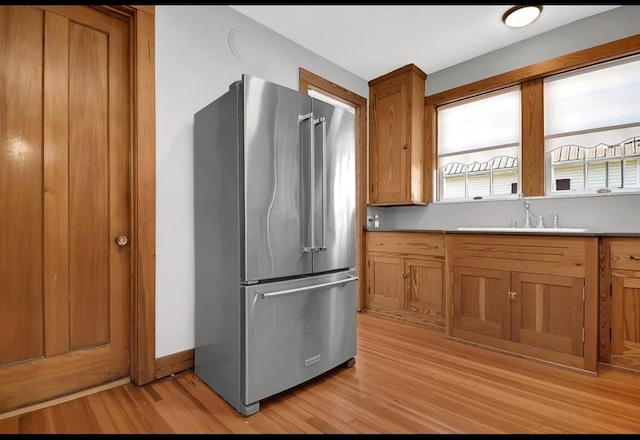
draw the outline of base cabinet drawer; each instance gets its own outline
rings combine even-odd
[[[616,269],[636,271],[640,271],[640,244],[635,242],[617,241],[619,242],[612,242],[610,246],[610,263],[611,269]]]

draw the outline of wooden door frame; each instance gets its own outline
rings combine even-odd
[[[156,188],[155,117],[155,6],[113,5],[115,6],[91,6],[99,11],[125,20],[129,23],[130,37],[130,57],[132,116],[131,147],[130,151],[131,165],[130,176],[131,180],[132,288],[132,315],[130,346],[130,380],[137,385],[142,385],[155,380],[155,234],[156,228],[155,213],[156,207],[155,192]]]
[[[366,223],[367,205],[367,99],[323,78],[308,71],[301,67],[299,71],[299,90],[303,93],[307,94],[309,90],[318,91],[355,108],[355,112],[356,174],[356,273],[359,278],[357,300],[358,311],[363,311],[365,307],[365,287],[366,283],[365,276],[366,258],[364,246],[364,232]]]

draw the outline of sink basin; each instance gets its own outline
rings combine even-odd
[[[584,233],[589,231],[588,229],[580,228],[524,228],[502,227],[460,227],[456,229],[459,231],[492,232],[526,233],[528,234],[543,233]]]

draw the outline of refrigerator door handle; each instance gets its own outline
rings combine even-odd
[[[277,296],[285,295],[305,291],[322,288],[343,283],[355,281],[359,278],[357,277],[350,277],[345,279],[321,284],[279,291],[266,293],[262,292],[257,292],[261,297],[261,298],[265,299]]]
[[[314,120],[315,125],[319,123],[322,125],[322,195],[322,245],[316,248],[317,251],[327,251],[326,242],[326,177],[326,173],[325,169],[326,165],[326,117],[321,117]]]
[[[311,213],[315,208],[315,182],[313,170],[315,169],[315,161],[314,159],[315,151],[313,125],[314,120],[312,112],[298,116],[298,121],[303,121],[308,119],[311,122],[309,131],[310,135],[310,199]],[[303,246],[303,252],[313,252],[316,250],[315,241],[315,217],[312,213],[311,218],[311,241],[310,246]]]

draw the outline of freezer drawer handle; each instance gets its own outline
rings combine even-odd
[[[272,297],[289,294],[321,288],[344,283],[349,282],[356,281],[359,277],[352,277],[345,279],[316,285],[285,290],[267,293],[259,292],[261,298],[266,299]]]

